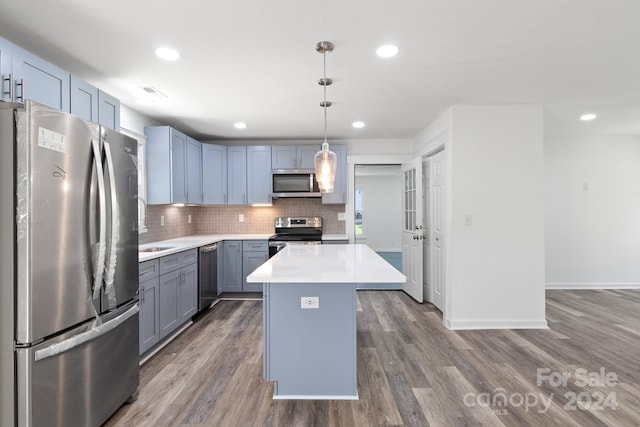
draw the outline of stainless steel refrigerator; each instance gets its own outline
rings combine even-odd
[[[138,351],[138,299],[137,144],[135,140],[77,117],[28,101],[23,104],[0,104],[0,426],[100,426],[127,400],[135,399],[139,382]]]

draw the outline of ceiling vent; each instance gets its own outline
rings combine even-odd
[[[167,96],[154,87],[146,86],[148,87],[142,87],[142,89],[147,95],[148,96],[153,98],[162,99],[167,98]]]

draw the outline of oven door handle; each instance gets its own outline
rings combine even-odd
[[[285,242],[285,246],[288,245],[318,245],[323,243],[320,241],[287,241],[289,242]]]

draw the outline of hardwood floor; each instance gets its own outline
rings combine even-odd
[[[377,425],[440,426],[484,425],[493,426],[640,426],[640,290],[571,291],[547,290],[547,314],[550,330],[450,331],[443,326],[440,312],[429,304],[418,304],[400,291],[358,291],[358,401],[288,401],[272,399],[273,385],[262,379],[262,306],[260,301],[222,301],[196,320],[195,324],[141,367],[141,394],[136,402],[124,406],[107,422],[106,426],[373,426]]]

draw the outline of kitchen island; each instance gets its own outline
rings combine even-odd
[[[264,333],[264,378],[274,382],[274,399],[358,399],[357,382],[356,289],[357,283],[403,283],[407,278],[365,245],[292,245],[286,247],[247,277],[247,282],[263,283],[264,310],[263,315]]]

